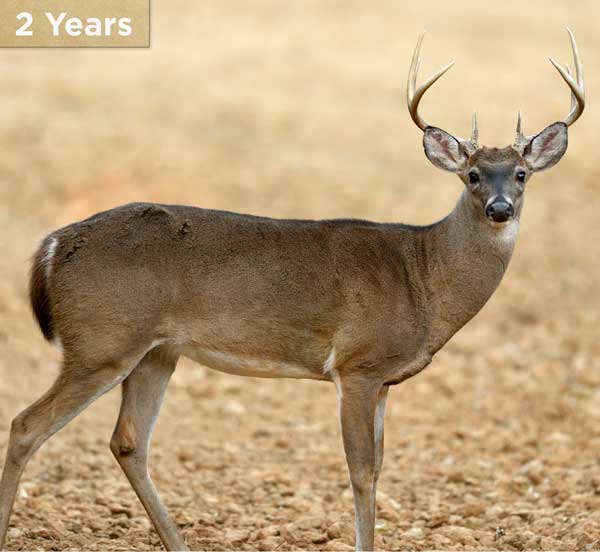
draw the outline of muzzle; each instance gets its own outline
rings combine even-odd
[[[506,222],[514,216],[514,207],[510,201],[506,197],[498,196],[488,203],[485,209],[485,215],[490,220],[497,223],[502,223]]]

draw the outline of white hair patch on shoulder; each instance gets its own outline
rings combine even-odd
[[[326,374],[332,370],[334,368],[336,359],[335,351],[335,347],[332,347],[331,351],[323,366],[323,373]]]

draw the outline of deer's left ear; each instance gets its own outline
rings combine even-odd
[[[567,149],[568,139],[567,125],[563,122],[558,122],[549,126],[537,135],[533,137],[525,147],[523,153],[523,157],[533,171],[541,171],[549,168],[556,164],[562,157]]]

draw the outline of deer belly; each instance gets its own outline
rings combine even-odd
[[[223,372],[236,375],[267,378],[295,378],[324,379],[322,373],[313,371],[303,365],[282,361],[241,356],[228,352],[203,349],[199,347],[185,346],[180,350],[182,355],[207,367]]]

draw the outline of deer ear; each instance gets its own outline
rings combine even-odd
[[[423,144],[426,156],[435,166],[444,170],[452,172],[457,172],[463,168],[466,162],[468,157],[460,143],[455,137],[444,131],[435,127],[428,126],[424,131]]]
[[[550,168],[560,160],[567,149],[568,139],[567,125],[563,122],[558,122],[549,126],[531,139],[524,149],[523,153],[523,157],[533,171],[541,171]]]

